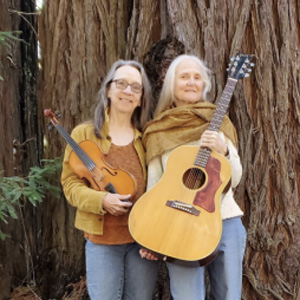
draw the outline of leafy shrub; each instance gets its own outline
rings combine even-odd
[[[34,166],[30,169],[28,176],[24,178],[16,176],[10,177],[4,177],[3,172],[0,172],[0,220],[8,224],[8,219],[11,218],[17,219],[18,217],[16,212],[16,208],[21,207],[26,199],[34,206],[41,202],[48,192],[59,198],[61,193],[61,188],[58,186],[51,183],[55,175],[61,171],[61,163],[62,165],[61,157],[53,159],[46,159],[42,160],[42,167]],[[0,230],[0,239],[3,240],[8,236]]]

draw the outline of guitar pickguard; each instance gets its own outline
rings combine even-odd
[[[193,203],[199,206],[207,211],[211,213],[215,211],[215,195],[217,190],[218,190],[222,183],[220,176],[221,164],[219,160],[211,156],[210,156],[206,166],[205,169],[207,173],[208,177],[208,180],[206,186],[201,190],[196,193]]]

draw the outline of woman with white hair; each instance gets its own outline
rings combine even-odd
[[[143,134],[143,142],[147,152],[148,174],[148,182],[147,189],[153,187],[163,175],[169,155],[177,147],[183,145],[196,145],[216,151],[228,158],[232,171],[231,186],[221,198],[221,214],[223,230],[220,242],[220,251],[216,258],[205,267],[200,267],[198,262],[184,262],[176,260],[167,263],[170,279],[171,292],[174,300],[205,300],[205,268],[208,272],[210,281],[210,299],[221,300],[236,300],[241,299],[242,280],[242,265],[246,241],[246,232],[241,220],[243,213],[234,199],[233,190],[239,183],[242,173],[242,168],[236,147],[237,143],[236,131],[229,118],[225,116],[219,132],[208,130],[208,126],[216,107],[207,101],[206,96],[211,87],[210,72],[202,60],[192,55],[181,55],[172,62],[167,71],[155,114],[155,118],[147,124]],[[141,256],[151,260],[157,260],[156,254],[146,249],[140,249]]]

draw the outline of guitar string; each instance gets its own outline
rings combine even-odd
[[[205,176],[202,170],[195,167],[195,168],[190,169],[190,171],[187,177],[186,184],[189,188],[194,189],[201,187],[201,182],[203,185],[203,178],[205,178]],[[203,148],[205,149],[200,149],[200,150],[194,162],[194,165],[205,168],[206,165],[209,158],[210,152],[210,151],[211,150]]]
[[[228,107],[237,81],[232,79],[228,78],[225,87],[211,121],[208,127],[209,130],[219,131],[220,128]],[[203,185],[205,177],[204,172],[195,168],[189,175],[191,174],[188,179],[188,183],[195,189],[201,187],[201,182]],[[210,149],[202,149],[200,153],[204,156],[200,158],[200,166],[205,168],[209,158],[210,154]],[[193,179],[194,177],[194,181],[193,185],[191,184]],[[196,160],[197,162],[197,157]]]
[[[232,81],[227,80],[227,83],[221,96],[219,103],[217,107],[210,123],[207,130],[219,131],[225,114],[226,114],[227,109],[232,95],[235,87],[236,81],[232,82]],[[189,173],[187,179],[185,183],[186,186],[192,189],[196,189],[201,187],[203,185],[205,177],[204,172],[200,169],[192,168]],[[200,155],[197,155],[195,162],[196,166],[199,160],[199,166],[205,167],[209,158],[210,153],[210,149],[200,149]]]
[[[199,188],[202,185],[200,185],[203,180],[203,175],[204,175],[201,169],[193,168],[191,169],[190,170],[186,180],[185,184],[188,188],[193,189]]]

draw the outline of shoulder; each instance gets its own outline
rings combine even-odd
[[[89,122],[84,122],[86,123],[82,123],[76,126],[73,130],[74,131],[79,131],[90,130],[94,130],[94,126],[93,123]]]
[[[94,135],[94,125],[91,123],[84,123],[77,125],[72,131],[72,136],[75,137],[85,139],[90,137]]]

